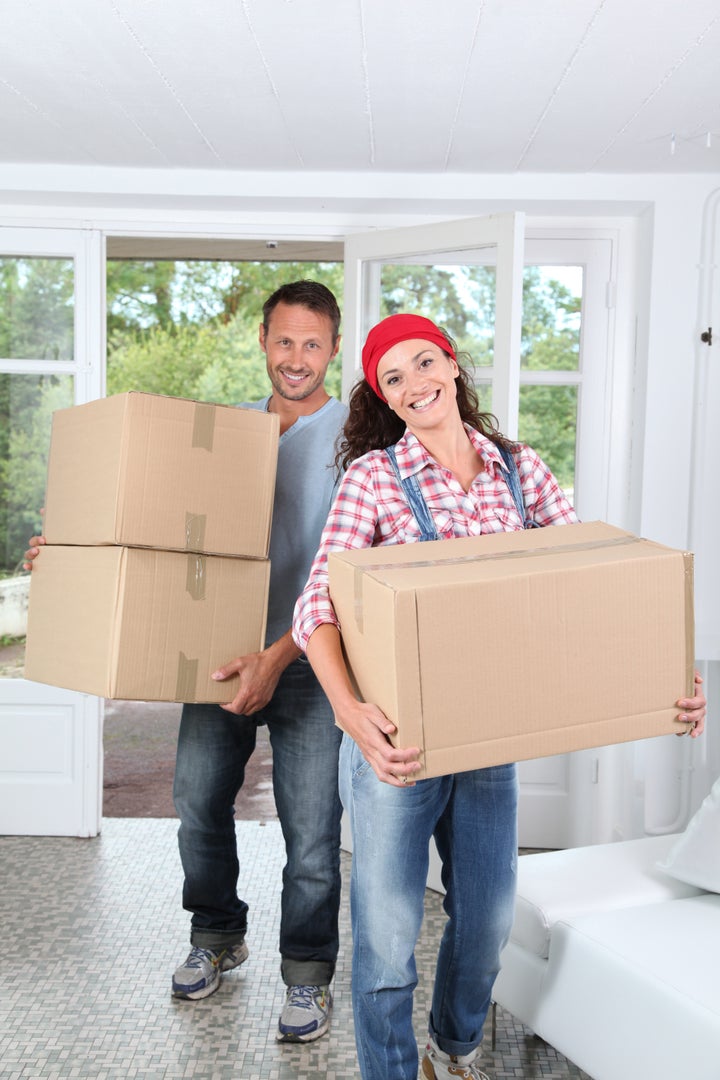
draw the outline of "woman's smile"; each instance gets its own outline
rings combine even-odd
[[[439,395],[439,389],[430,393],[421,399],[411,404],[410,407],[415,410],[420,410],[424,408],[435,401]]]

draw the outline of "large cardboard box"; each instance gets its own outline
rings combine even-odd
[[[694,656],[692,556],[598,522],[331,554],[329,561],[330,594],[341,624],[343,646],[361,697],[378,705],[397,726],[397,745],[421,747],[425,777],[681,731],[674,702],[684,693],[692,693]]]
[[[270,561],[203,555],[118,546],[45,546],[31,577],[25,669],[25,678],[110,698],[188,702],[228,702],[235,696],[237,678],[214,683],[210,673],[236,657],[260,650],[264,645]]]
[[[131,391],[53,413],[43,533],[50,544],[86,545],[115,544],[262,558],[268,555],[279,437],[279,418],[273,414]]]

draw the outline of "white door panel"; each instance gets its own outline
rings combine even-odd
[[[26,229],[0,228],[0,257],[7,269],[12,263],[14,288],[21,290],[43,260],[64,264],[71,282],[68,301],[53,311],[66,311],[61,350],[54,348],[53,330],[44,333],[43,322],[51,303],[19,305],[26,315],[4,314],[12,329],[0,341],[0,377],[11,440],[6,452],[17,477],[25,466],[42,471],[52,408],[97,398],[102,394],[104,343],[104,245],[99,233],[83,230]],[[92,836],[100,829],[102,784],[102,699],[10,677],[0,679],[0,834]],[[14,574],[29,536],[10,538],[9,517],[2,535],[5,573]],[[34,393],[44,408],[28,408],[27,398]],[[9,516],[20,513],[13,499],[8,497]],[[41,505],[27,507],[39,523]],[[57,632],[62,634],[62,618],[59,612]]]
[[[4,834],[93,836],[98,832],[101,809],[101,790],[102,720],[100,699],[19,679],[4,680],[0,687],[0,745],[2,749],[0,773],[0,830]]]

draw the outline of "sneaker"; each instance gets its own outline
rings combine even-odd
[[[434,1040],[430,1039],[422,1062],[421,1074],[424,1080],[448,1080],[448,1078],[462,1078],[462,1080],[489,1080],[488,1076],[474,1063],[478,1055],[478,1049],[465,1056],[449,1055],[440,1050]]]
[[[212,994],[219,986],[222,972],[235,968],[247,959],[249,951],[244,941],[219,949],[204,948],[196,946],[192,948],[185,961],[175,972],[172,981],[172,996],[179,998],[196,1000]]]
[[[280,1018],[276,1037],[278,1042],[308,1042],[320,1038],[328,1030],[332,1005],[332,997],[328,986],[310,985],[294,985],[287,988],[286,999]]]

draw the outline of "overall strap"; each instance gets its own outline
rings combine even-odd
[[[513,454],[501,444],[496,447],[502,456],[507,468],[507,474],[506,481],[519,514],[523,522],[523,528],[527,529],[540,527],[538,523],[528,517],[526,511],[523,494],[516,463]]]
[[[403,489],[407,501],[420,529],[420,541],[427,541],[439,539],[433,520],[422,493],[416,475],[411,475],[403,479],[400,473],[394,447],[389,445],[385,451],[397,478]]]

